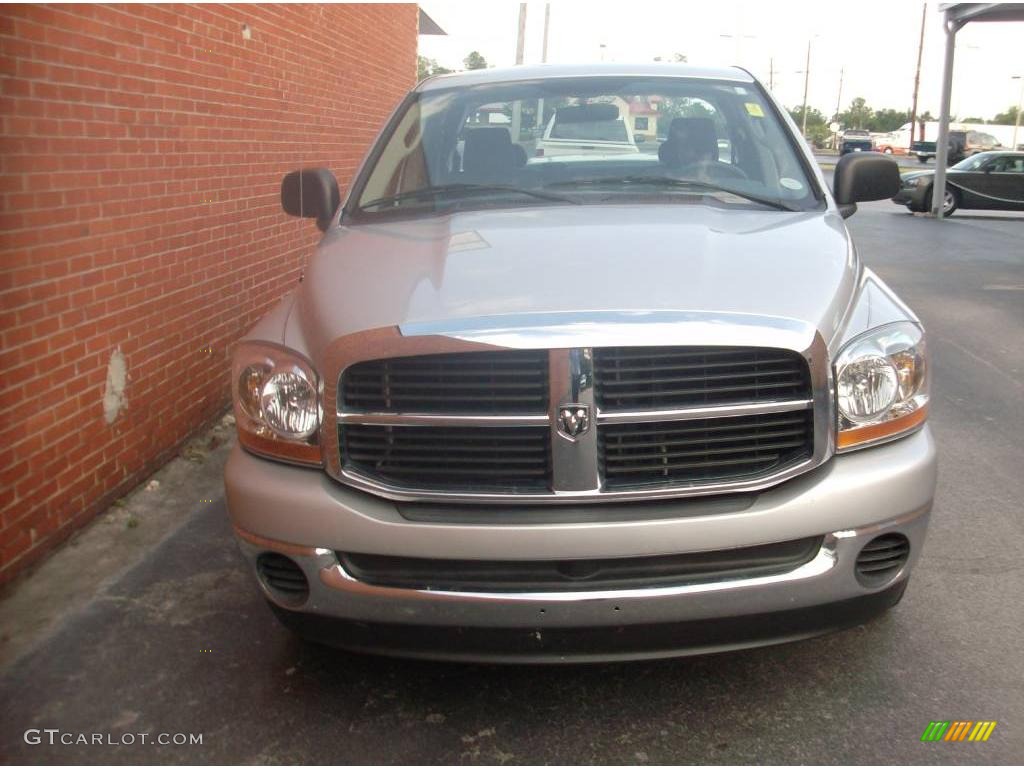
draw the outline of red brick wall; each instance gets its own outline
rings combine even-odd
[[[0,585],[8,581],[174,454],[184,439],[211,421],[227,404],[229,351],[233,342],[293,285],[318,233],[310,221],[285,217],[278,204],[281,175],[300,166],[325,165],[346,183],[387,114],[415,80],[417,9],[415,5],[4,6],[0,7],[0,238]],[[106,424],[102,404],[110,355],[119,348],[127,360],[126,403],[113,424]]]

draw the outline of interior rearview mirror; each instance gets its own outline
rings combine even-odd
[[[325,231],[340,202],[340,193],[337,181],[333,174],[325,168],[313,168],[294,171],[284,176],[281,186],[281,204],[284,211],[293,216],[316,219],[317,227]]]
[[[870,152],[871,153],[851,153],[840,158],[835,167],[833,183],[834,197],[843,218],[849,218],[856,210],[856,203],[870,201],[888,199],[896,195],[900,188],[900,177],[899,168],[896,162],[882,154]]]

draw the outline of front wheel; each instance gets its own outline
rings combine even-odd
[[[918,156],[917,158],[920,164],[927,164],[927,158],[922,156]]]
[[[890,155],[894,154],[892,148],[888,147],[887,146],[884,150],[884,154]]]
[[[954,189],[948,187],[945,191],[942,211],[943,217],[949,217],[958,209],[960,202],[959,193]],[[929,191],[925,201],[925,212],[930,212],[932,208],[932,190]]]

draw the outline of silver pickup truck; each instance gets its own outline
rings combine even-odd
[[[786,111],[746,71],[661,64],[489,69],[427,79],[396,108],[344,196],[327,169],[295,170],[281,182],[284,211],[314,219],[324,234],[298,286],[237,345],[231,377],[239,440],[226,468],[227,502],[240,547],[275,615],[304,637],[356,650],[437,658],[546,662],[657,657],[733,649],[802,638],[862,622],[899,602],[923,545],[936,481],[936,448],[928,427],[929,375],[924,331],[914,315],[859,258],[844,223],[859,201],[891,198],[899,189],[898,167],[882,154],[854,153],[839,160],[831,192]],[[530,130],[562,107],[640,101],[655,105],[665,141],[656,152],[534,156]],[[508,124],[480,124],[480,111],[512,115]]]

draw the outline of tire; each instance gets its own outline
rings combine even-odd
[[[943,209],[943,216],[946,217],[952,216],[954,212],[958,209],[960,202],[960,198],[959,194],[955,189],[951,189],[947,187],[945,195],[946,199]]]
[[[927,162],[927,158],[919,155],[917,158],[920,164],[926,164]]]
[[[943,217],[950,217],[957,210],[960,204],[960,194],[956,189],[947,187],[945,192],[946,202],[943,208]],[[930,188],[925,198],[925,203],[924,212],[930,212],[932,208],[932,191]]]
[[[892,155],[893,151],[891,147],[887,147],[882,151],[887,155]]]

